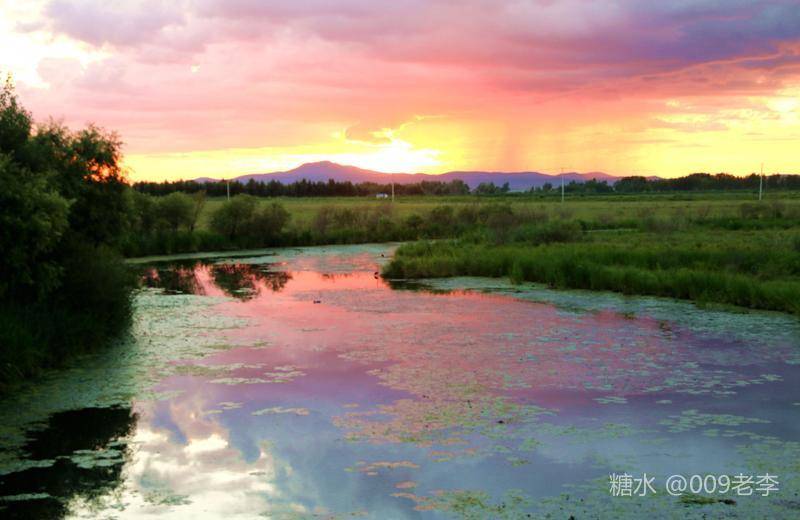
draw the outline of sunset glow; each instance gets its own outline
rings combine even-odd
[[[88,0],[28,2],[0,1],[0,71],[12,73],[21,100],[38,121],[52,115],[75,127],[90,121],[119,133],[125,143],[126,164],[133,180],[220,177],[288,169],[308,161],[328,160],[381,171],[439,173],[451,170],[603,171],[618,175],[639,174],[673,177],[697,171],[751,173],[764,161],[767,171],[800,173],[800,11],[796,0],[660,2],[641,1],[565,0],[431,2],[313,1],[186,0],[166,3],[147,0],[115,3]]]

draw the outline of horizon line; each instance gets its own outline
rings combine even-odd
[[[581,171],[573,170],[556,173],[550,173],[538,170],[482,170],[478,169],[462,170],[449,170],[437,173],[413,172],[402,172],[398,171],[390,172],[360,167],[350,164],[339,163],[331,160],[322,160],[301,163],[291,168],[284,170],[264,171],[239,174],[232,177],[220,177],[200,176],[192,178],[181,178],[173,180],[138,180],[133,182],[170,182],[193,181],[204,179],[215,181],[235,180],[243,177],[263,175],[273,175],[289,173],[304,166],[326,164],[347,168],[351,168],[366,172],[385,175],[423,176],[434,177],[455,173],[501,175],[536,174],[549,176],[556,179],[562,176],[575,175],[600,174],[618,179],[629,177],[636,177],[666,179],[675,179],[697,174],[719,175],[723,174],[742,178],[752,175],[759,175],[758,171],[739,174],[722,171],[713,172],[705,171],[696,171],[672,177],[643,173],[618,174],[610,173],[601,170]],[[764,172],[763,176],[782,175],[800,175],[800,173]]]

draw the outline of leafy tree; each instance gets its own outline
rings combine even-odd
[[[289,212],[279,203],[272,203],[262,208],[254,214],[250,227],[250,234],[260,240],[265,240],[272,241],[277,237],[288,222],[290,218]]]
[[[59,192],[73,202],[70,213],[70,227],[84,239],[96,244],[117,244],[129,227],[132,209],[129,205],[130,199],[125,194],[128,188],[120,165],[121,153],[121,141],[117,135],[94,126],[74,133],[62,125],[52,121],[39,127],[27,143],[29,167],[35,171],[52,172],[54,182]]]
[[[37,176],[12,161],[11,156],[5,153],[0,154],[0,229],[0,297],[28,298],[28,293],[39,295],[54,289],[58,284],[60,269],[58,262],[52,255],[68,226],[69,202],[48,185],[47,177]]]
[[[131,190],[129,196],[131,200],[128,204],[132,207],[131,225],[136,232],[142,234],[148,234],[155,230],[158,219],[156,199],[143,193]]]
[[[211,228],[215,231],[233,240],[247,225],[251,221],[258,204],[257,198],[249,195],[237,195],[224,203],[213,215],[211,221]]]
[[[181,192],[174,192],[158,200],[157,209],[160,220],[173,232],[177,232],[181,226],[188,228],[193,227],[195,218],[195,204],[192,197]]]
[[[483,182],[485,183],[481,183],[475,188],[474,193],[478,195],[493,195],[498,193],[498,189],[496,185],[492,182],[487,183]]]
[[[32,121],[29,113],[18,105],[10,75],[8,76],[0,93],[0,151],[11,155],[15,159],[20,159],[16,155],[25,152],[25,146],[28,140],[32,126]]]
[[[0,91],[0,252],[0,392],[10,383],[36,373],[44,366],[54,366],[70,353],[88,350],[106,344],[109,337],[120,332],[129,323],[133,282],[129,271],[114,248],[121,240],[133,216],[133,200],[120,167],[120,142],[117,136],[93,126],[75,133],[54,122],[34,128],[30,115],[18,102],[9,79]]]

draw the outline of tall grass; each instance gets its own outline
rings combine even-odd
[[[683,232],[668,237],[655,233],[636,233],[625,236],[591,237],[565,244],[563,239],[535,245],[512,243],[499,246],[465,241],[421,242],[400,247],[382,273],[387,278],[411,278],[469,276],[509,277],[514,282],[527,281],[543,283],[555,288],[573,288],[616,291],[621,293],[671,297],[703,302],[711,302],[800,314],[800,254],[787,233],[775,232],[759,239],[730,232],[712,237],[702,231],[693,233]]]

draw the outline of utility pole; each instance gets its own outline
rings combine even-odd
[[[763,193],[763,163],[761,163],[761,169],[759,179],[759,201],[763,200],[762,199]]]
[[[229,202],[230,198],[230,180],[226,181],[227,195],[227,199]]]
[[[394,178],[394,174],[392,173],[390,174],[391,178],[391,199],[392,203],[394,203],[395,195]]]

